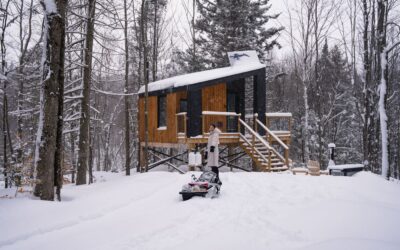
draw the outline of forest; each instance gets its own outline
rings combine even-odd
[[[76,185],[92,184],[94,171],[124,172],[127,176],[139,169],[138,112],[138,92],[141,87],[165,78],[229,65],[226,53],[231,51],[256,50],[261,62],[266,65],[267,101],[266,112],[289,112],[293,114],[292,142],[289,157],[299,165],[313,159],[326,167],[329,160],[328,143],[336,144],[336,163],[362,163],[367,170],[388,179],[400,179],[400,1],[396,0],[261,0],[257,1],[249,0],[0,0],[0,44],[1,48],[0,89],[1,112],[0,169],[5,188],[25,183],[34,185],[34,195],[44,200],[61,200],[61,191],[65,175]]]

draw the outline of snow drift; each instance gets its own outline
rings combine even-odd
[[[0,249],[192,249],[369,249],[398,249],[400,242],[398,235],[400,228],[400,185],[369,173],[362,172],[353,177],[341,177],[325,176],[317,177],[286,174],[254,173],[220,173],[224,187],[218,199],[194,198],[183,203],[178,193],[183,184],[190,180],[191,173],[183,175],[165,172],[152,172],[126,177],[121,174],[96,173],[97,182],[93,185],[81,186],[67,185],[63,190],[63,202],[45,202],[26,197],[11,199],[0,199]]]

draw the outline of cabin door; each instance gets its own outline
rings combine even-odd
[[[239,113],[238,102],[238,96],[236,92],[230,92],[230,90],[227,94],[227,112],[232,112]],[[238,120],[236,116],[228,116],[227,119],[227,132],[237,132],[237,124]]]

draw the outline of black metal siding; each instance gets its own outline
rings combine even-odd
[[[197,89],[199,90],[191,90],[187,92],[188,106],[188,110],[187,115],[188,119],[187,124],[187,136],[190,137],[200,135],[202,134],[202,93],[201,89]]]

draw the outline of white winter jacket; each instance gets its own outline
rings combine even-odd
[[[214,166],[218,166],[219,157],[219,153],[218,146],[220,142],[219,143],[219,138],[221,131],[217,128],[215,128],[210,134],[208,138],[208,142],[207,147],[208,157],[207,166],[211,167]],[[215,147],[214,152],[210,152],[211,146],[213,146]]]

